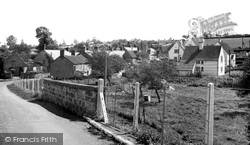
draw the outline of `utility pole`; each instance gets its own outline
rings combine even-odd
[[[229,48],[229,76],[230,78],[231,66],[231,50]]]
[[[105,55],[106,53],[105,58],[105,66],[104,79],[104,98],[107,105],[107,60],[108,54],[106,51]]]

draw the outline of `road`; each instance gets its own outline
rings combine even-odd
[[[7,85],[12,82],[0,82],[0,133],[63,133],[63,139],[64,145],[109,145],[114,143],[110,141],[100,139],[96,136],[89,133],[87,129],[90,125],[86,122],[82,120],[75,116],[69,114],[65,112],[56,106],[45,102],[39,102],[37,101],[29,102],[20,98],[8,90]]]

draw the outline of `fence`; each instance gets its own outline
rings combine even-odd
[[[162,139],[162,143],[168,142],[169,136],[174,136],[172,137],[181,142],[191,142],[193,141],[187,138],[183,140],[178,134],[174,134],[171,130],[172,130],[169,123],[174,123],[175,121],[174,119],[172,122],[171,113],[175,113],[173,112],[169,113],[169,109],[174,110],[175,106],[170,103],[171,98],[169,94],[171,90],[170,88],[166,88],[166,93],[164,93],[164,97],[166,101],[166,107],[163,102],[163,104],[154,104],[154,102],[158,102],[157,98],[151,98],[151,103],[146,101],[144,97],[140,97],[141,100],[135,101],[136,97],[135,98],[136,92],[134,92],[136,86],[132,84],[123,85],[123,84],[116,85],[107,87],[106,97],[106,101],[109,119],[109,125],[113,126],[128,132],[135,131],[139,125],[139,129],[142,124],[145,124],[157,130],[161,130],[162,135],[160,135]],[[209,145],[213,145],[213,108],[214,110],[213,104],[214,88],[212,84],[209,84],[207,91],[207,105],[205,100],[201,102],[200,101],[202,108],[196,107],[200,110],[205,113],[199,120],[191,117],[191,120],[184,120],[188,122],[196,121],[203,122],[202,124],[207,124],[203,132],[199,134],[200,138],[204,138],[200,141]],[[139,103],[140,102],[138,116],[138,126],[137,126],[135,122],[135,112],[136,108],[135,102]],[[161,93],[161,96],[163,96],[164,89]],[[184,118],[179,118],[181,122]],[[143,92],[147,92],[145,89]],[[173,101],[179,101],[178,99]],[[189,103],[184,100],[185,103]],[[156,110],[157,106],[159,110]],[[139,92],[139,90],[136,91]]]
[[[19,79],[15,78],[17,79],[13,79],[13,82],[14,86],[18,88],[23,90],[28,93],[37,94],[41,95],[43,88],[43,79],[41,78],[25,79]]]
[[[96,116],[100,118],[104,118],[105,122],[111,125],[119,128],[129,132],[137,130],[143,120],[143,122],[149,122],[146,117],[146,115],[155,117],[158,123],[162,123],[162,128],[159,124],[158,129],[162,129],[162,139],[166,139],[165,137],[167,136],[164,131],[166,131],[166,126],[169,130],[170,128],[163,124],[167,124],[164,117],[165,114],[164,111],[172,107],[168,102],[169,98],[166,98],[167,105],[162,105],[163,110],[160,105],[160,110],[157,112],[164,112],[158,114],[157,113],[151,114],[147,114],[147,112],[144,98],[140,97],[139,100],[139,83],[134,84],[118,85],[114,85],[106,88],[106,94],[105,98],[106,104],[104,102],[103,85],[103,81],[101,78],[98,82],[98,86],[90,86],[81,84],[77,84],[60,81],[56,81],[47,79],[14,79],[13,82],[15,86],[21,89],[34,94],[38,93],[44,93],[46,97],[42,97],[42,99],[50,101],[63,106],[82,115],[82,113],[86,115]],[[207,94],[206,117],[203,119],[206,123],[206,127],[203,134],[206,145],[213,145],[213,129],[214,91],[214,87],[213,83],[208,85]],[[106,111],[105,111],[107,107],[108,117],[105,117]],[[165,90],[164,92],[164,101],[165,99]],[[154,124],[157,128],[157,123]],[[170,116],[165,116],[168,118]],[[151,126],[152,124],[147,124]]]

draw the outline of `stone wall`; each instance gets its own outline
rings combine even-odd
[[[49,101],[62,106],[78,114],[79,115],[85,115],[91,117],[96,117],[97,109],[97,105],[98,87],[96,86],[85,85],[81,84],[69,83],[70,82],[57,81],[48,79],[44,79],[43,83],[44,85],[42,95],[42,99],[45,100]]]

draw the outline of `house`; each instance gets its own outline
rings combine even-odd
[[[45,52],[51,56],[54,60],[60,56],[60,50],[44,50]],[[73,54],[67,51],[66,52],[65,50],[64,55],[71,55]],[[77,54],[76,53],[76,55],[77,55]]]
[[[129,61],[130,59],[133,63],[135,61],[136,57],[135,53],[133,52],[135,51],[125,49],[125,51],[123,55],[122,54],[123,59]]]
[[[224,50],[225,61],[225,65],[227,66],[231,65],[229,66],[234,67],[236,66],[236,54],[230,46],[226,43],[222,41],[220,41],[216,43],[215,46],[222,46],[222,47]],[[232,64],[229,64],[230,63]]]
[[[149,55],[149,60],[152,60],[157,59],[157,51],[155,49],[151,48],[150,47],[148,51]]]
[[[87,76],[91,74],[91,69],[88,63],[88,59],[82,55],[72,56],[70,56],[64,55],[64,50],[61,50],[60,52],[60,56],[55,60],[51,63],[51,67],[50,74],[52,77],[53,78],[57,79],[57,78],[61,79],[65,78],[69,79],[68,78],[80,77]]]
[[[176,41],[171,47],[169,47],[168,53],[169,59],[174,60],[177,62],[179,62],[182,58],[184,51],[185,48],[184,47],[181,43],[180,41]]]
[[[47,52],[46,50],[42,50],[42,52],[41,50],[35,58],[34,57],[34,62],[41,65],[42,67],[42,71],[45,72],[49,72],[50,70],[50,66],[53,61],[54,60],[52,56],[48,53]],[[36,69],[40,71],[40,68],[36,68]]]
[[[24,71],[24,67],[27,67],[28,65],[28,56],[25,56],[21,54],[12,54],[11,56],[4,61],[4,71],[6,72],[10,72],[14,75],[16,76],[20,76],[23,71]]]
[[[125,52],[125,51],[118,50],[114,50],[107,53],[110,55],[117,55],[121,57],[122,59],[123,57],[123,56]]]
[[[175,41],[171,44],[161,45],[163,46],[161,46],[158,53],[158,57],[161,59],[164,58],[168,58],[172,60],[176,60],[174,61],[179,62],[182,58],[184,51],[185,48],[184,47],[181,42],[182,41]]]
[[[199,39],[197,38],[191,37],[187,39],[185,43],[184,41],[184,46],[199,46]]]
[[[186,46],[185,49],[181,63],[178,67],[179,75],[184,76],[189,74],[193,74],[197,72],[201,72],[204,75],[216,76],[220,76],[225,74],[225,66],[226,68],[225,61],[225,55],[224,50],[222,46],[206,46],[205,47],[203,43],[200,43],[199,46]]]

